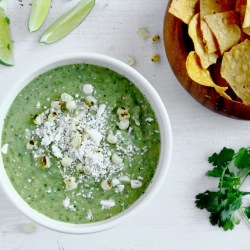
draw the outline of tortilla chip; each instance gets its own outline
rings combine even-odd
[[[195,14],[191,20],[188,27],[188,33],[192,40],[193,40],[195,51],[199,57],[203,68],[207,68],[212,64],[216,63],[218,56],[218,54],[214,53],[206,53],[203,43],[203,40],[201,30],[198,28],[200,27],[199,22],[199,14]]]
[[[242,29],[245,34],[250,35],[250,27],[246,27],[248,28],[244,28]]]
[[[169,11],[172,14],[183,21],[184,23],[188,24],[193,16],[195,12],[195,6],[198,1],[199,0],[173,0],[170,6]]]
[[[247,0],[246,7],[245,6],[244,20],[242,26],[243,30],[245,28],[249,28],[250,26],[250,0]]]
[[[250,80],[249,82],[250,76],[250,41],[246,39],[245,41],[239,44],[234,47],[228,52],[224,53],[222,60],[221,71],[221,76],[226,80],[233,90],[237,96],[241,99],[244,104],[249,105],[250,103]]]
[[[212,79],[210,74],[209,70],[202,68],[202,67],[199,63],[199,58],[197,54],[193,51],[191,51],[188,56],[186,62],[186,66],[187,72],[190,78],[197,83],[204,86],[211,87],[215,88],[216,92],[225,97],[225,98],[232,99],[224,92],[229,88],[227,87],[222,87],[215,84]]]
[[[241,37],[241,30],[238,24],[239,22],[236,11],[226,11],[228,12],[224,12],[210,15],[204,16],[204,18],[206,22],[215,36],[219,46],[221,54],[223,54],[223,53],[231,48],[239,42]]]
[[[213,87],[214,85],[214,83],[210,75],[210,72],[206,69],[203,68],[199,63],[199,58],[195,51],[191,51],[188,55],[186,62],[186,66],[187,72],[190,78],[196,82],[204,86]]]
[[[235,8],[235,1],[233,0],[200,0],[200,14],[202,19],[204,16],[228,11],[236,9]]]
[[[243,36],[245,32],[245,34],[250,35],[250,11],[249,4],[250,6],[250,1],[247,2],[247,0],[237,0],[236,5],[236,10],[240,15],[240,21],[242,26]],[[248,3],[248,7],[247,9],[247,5]]]
[[[206,53],[211,53],[216,52],[219,48],[215,38],[212,32],[205,21],[204,20],[200,20],[200,27],[202,32],[203,40],[203,41],[205,44],[204,46]]]

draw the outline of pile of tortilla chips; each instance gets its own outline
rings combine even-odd
[[[188,25],[188,33],[192,40],[194,45],[194,50],[189,53],[186,62],[186,66],[189,77],[197,83],[205,86],[212,87],[221,95],[228,99],[232,99],[226,92],[229,86],[233,90],[237,97],[246,105],[250,105],[250,0],[172,0],[169,10],[169,12],[181,20]],[[225,79],[227,83],[227,87],[223,86],[219,86],[214,82],[210,72],[210,66],[216,64],[220,67],[220,71],[221,77]]]

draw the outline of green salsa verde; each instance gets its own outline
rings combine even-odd
[[[43,214],[56,220],[73,223],[87,223],[101,221],[117,215],[132,205],[145,192],[153,177],[158,163],[160,150],[160,137],[158,123],[152,108],[141,92],[126,78],[109,69],[89,64],[65,65],[51,70],[38,76],[19,93],[11,106],[5,119],[2,137],[2,144],[9,149],[2,154],[6,171],[13,185],[22,198],[34,209]]]

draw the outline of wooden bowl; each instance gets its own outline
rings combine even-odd
[[[171,67],[176,77],[180,83],[192,97],[204,106],[213,111],[219,114],[234,118],[241,119],[250,120],[250,105],[246,105],[237,100],[237,98],[231,91],[229,94],[234,100],[229,100],[219,95],[214,89],[215,88],[207,87],[198,84],[189,78],[186,68],[186,59],[188,54],[193,48],[193,44],[188,34],[187,25],[177,18],[168,12],[171,2],[170,0],[166,10],[164,21],[164,27],[163,31],[164,39],[165,51]],[[220,76],[219,72],[220,68],[219,64],[216,64],[216,67],[210,69],[211,74],[214,79],[215,83],[221,86],[225,86],[225,82]]]

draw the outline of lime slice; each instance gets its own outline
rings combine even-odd
[[[13,44],[11,36],[10,25],[10,21],[8,17],[6,15],[4,8],[0,7],[0,63],[5,65],[10,66],[14,65],[13,52]]]
[[[64,14],[53,23],[45,32],[40,39],[40,42],[48,44],[55,42],[63,38],[64,37],[76,28],[86,17],[92,9],[94,7],[95,1],[96,0],[81,0],[80,2]]]
[[[33,0],[29,20],[29,30],[30,32],[34,32],[38,30],[41,27],[45,20],[48,14],[51,4],[51,0]]]

